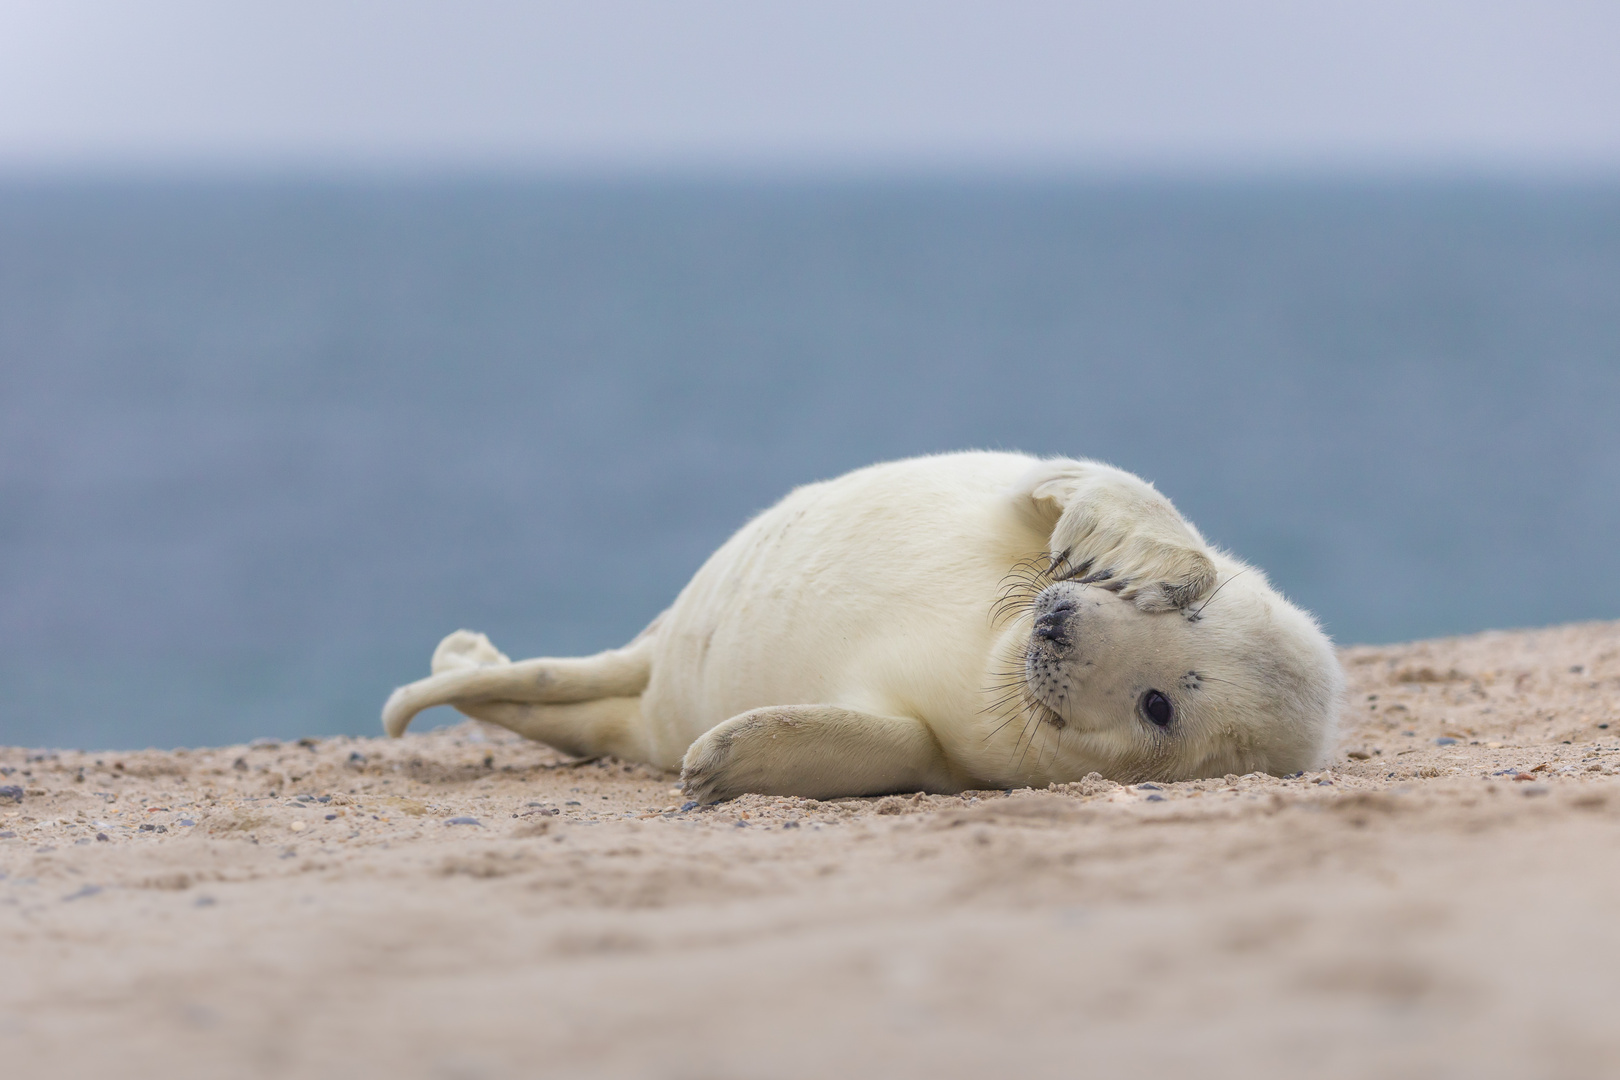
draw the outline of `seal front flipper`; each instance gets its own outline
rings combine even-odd
[[[757,708],[720,723],[693,742],[682,762],[682,778],[688,794],[699,802],[719,801],[747,793],[823,798],[923,791],[945,795],[970,787],[966,777],[953,770],[937,740],[922,721],[909,717],[881,716],[832,705],[795,705]]]
[[[1051,571],[1056,578],[1104,587],[1148,612],[1182,609],[1207,597],[1216,585],[1216,570],[1208,545],[1194,527],[1151,484],[1125,471],[1096,462],[1066,459],[1040,461],[1019,486],[1020,494],[1030,498],[1050,529]]]

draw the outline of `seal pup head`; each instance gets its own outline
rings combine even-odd
[[[1092,576],[1064,579],[1060,557],[1055,568],[1026,567],[1001,609],[1028,630],[1005,667],[1011,707],[1023,721],[1029,744],[1044,724],[1057,732],[1041,744],[1055,743],[1047,773],[1096,770],[1120,782],[1169,781],[1260,771],[1281,776],[1319,766],[1333,746],[1343,688],[1343,674],[1333,648],[1313,618],[1272,589],[1261,571],[1215,552],[1216,584],[1201,603],[1177,609],[1150,609],[1122,597],[1112,582]]]

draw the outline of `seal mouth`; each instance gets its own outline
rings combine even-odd
[[[1010,753],[1021,762],[1040,741],[1044,753],[1051,733],[1062,734],[1069,726],[1069,721],[1061,712],[1062,692],[1056,693],[1035,673],[1037,666],[1036,648],[1032,644],[1007,658],[999,681],[986,690],[994,698],[982,711],[991,718],[991,726],[984,736],[985,743],[1011,728],[1015,736]],[[1040,738],[1042,732],[1049,733],[1045,739]],[[1052,749],[1054,756],[1061,746]]]
[[[1027,707],[1034,718],[1057,729],[1062,730],[1070,726],[1066,717],[1060,712],[1058,707],[1038,696],[1031,696],[1027,702]]]

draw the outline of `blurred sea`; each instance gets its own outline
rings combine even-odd
[[[217,183],[0,184],[0,743],[101,748],[211,744],[254,737],[373,731],[388,689],[423,674],[436,640],[461,625],[486,631],[512,656],[589,653],[632,637],[734,528],[794,485],[881,459],[970,446],[1101,457],[1154,479],[1212,539],[1262,566],[1342,642],[1382,641],[1620,614],[1620,188],[1466,184],[878,183]]]

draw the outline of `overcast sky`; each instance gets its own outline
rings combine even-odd
[[[957,0],[701,0],[581,0],[577,3],[389,0],[0,0],[0,167],[630,168],[1303,169],[1335,168],[1620,173],[1620,0],[1163,0],[961,2]]]

